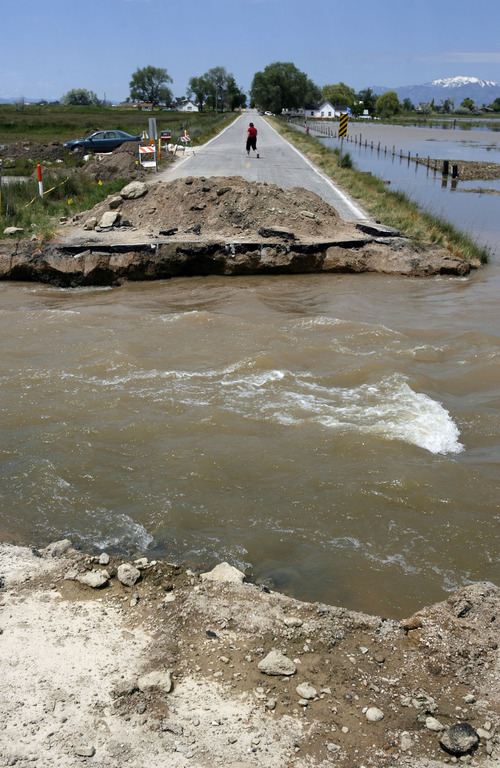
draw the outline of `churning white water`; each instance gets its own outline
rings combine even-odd
[[[498,292],[500,275],[495,264],[466,281],[445,278],[420,281],[380,276],[313,276],[182,279],[108,289],[62,290],[41,285],[1,284],[0,529],[3,539],[41,544],[66,535],[83,548],[164,556],[203,569],[225,559],[246,570],[250,577],[303,598],[400,616],[472,579],[498,580],[500,441]]]

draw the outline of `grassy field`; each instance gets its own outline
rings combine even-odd
[[[473,239],[460,231],[444,219],[423,211],[403,193],[389,191],[382,180],[375,176],[345,166],[350,164],[344,151],[343,167],[339,169],[339,151],[327,148],[317,139],[289,127],[284,121],[274,119],[273,124],[280,133],[350,194],[376,219],[386,225],[397,229],[417,242],[432,242],[446,248],[451,254],[467,260],[479,259],[483,264],[489,260],[489,251],[475,243]]]
[[[95,130],[104,129],[118,129],[136,135],[148,130],[150,116],[156,118],[158,131],[169,129],[178,134],[187,128],[194,144],[205,140],[207,136],[224,126],[230,119],[234,118],[234,114],[209,112],[195,113],[154,111],[150,112],[140,111],[136,108],[102,107],[73,107],[26,105],[21,108],[12,105],[0,104],[0,145],[21,141],[30,141],[44,143],[55,141],[61,142],[85,136]]]
[[[158,131],[170,129],[174,138],[188,128],[193,145],[201,144],[208,140],[237,117],[235,113],[222,113],[139,112],[135,109],[24,106],[21,110],[9,105],[0,105],[0,159],[2,155],[1,145],[24,142],[47,145],[54,141],[61,142],[86,135],[95,129],[116,128],[135,135],[149,128],[149,117],[156,117]],[[57,175],[44,170],[44,197],[40,199],[36,177],[36,161],[26,157],[5,161],[3,175],[30,177],[30,181],[4,183],[1,189],[0,238],[6,227],[19,227],[24,231],[18,235],[26,238],[28,234],[44,239],[52,237],[60,217],[70,217],[80,211],[88,210],[107,196],[122,188],[129,179],[117,179],[112,182],[96,184],[73,170],[83,163],[83,159],[68,152],[59,166]],[[63,168],[68,169],[67,179],[60,175]],[[168,163],[168,157],[161,160]]]

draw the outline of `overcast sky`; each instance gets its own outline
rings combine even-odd
[[[129,96],[129,81],[134,70],[149,65],[166,69],[173,80],[173,96],[184,96],[190,77],[201,75],[213,66],[222,66],[235,77],[238,86],[248,93],[255,73],[274,61],[292,62],[319,86],[342,81],[357,90],[375,85],[390,87],[419,84],[443,77],[463,75],[500,82],[500,1],[491,0],[342,0],[143,0],[3,0],[0,16],[1,39],[0,98],[43,98],[54,101],[73,88],[84,88],[95,92],[99,98],[118,102]]]

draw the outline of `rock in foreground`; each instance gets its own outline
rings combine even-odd
[[[100,555],[90,557],[75,551],[65,542],[47,549],[41,558],[27,549],[0,546],[2,676],[0,680],[0,764],[48,764],[76,768],[86,756],[107,768],[168,764],[169,768],[246,765],[263,767],[290,766],[297,768],[385,768],[408,765],[412,768],[443,768],[451,761],[470,761],[479,768],[494,768],[500,757],[500,690],[497,618],[500,614],[500,589],[492,584],[474,584],[400,622],[316,603],[304,603],[253,585],[204,580],[179,566],[140,558],[130,563],[141,572],[141,579],[130,588],[115,578],[122,561],[112,557],[105,567],[99,565]],[[101,570],[109,574],[109,584],[95,591],[66,574],[83,574]],[[428,728],[433,719],[444,725],[445,732]]]

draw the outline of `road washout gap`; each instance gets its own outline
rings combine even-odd
[[[111,196],[88,212],[74,216],[64,227],[59,238],[42,246],[28,242],[7,243],[0,250],[0,279],[39,281],[65,286],[118,284],[127,280],[163,279],[177,276],[275,274],[325,272],[375,272],[419,277],[440,274],[467,275],[474,264],[452,256],[443,248],[430,244],[416,244],[393,230],[370,221],[354,223],[343,221],[335,209],[314,193],[299,187],[285,190],[273,184],[246,181],[238,176],[228,177],[189,177],[166,183],[131,182],[117,195]]]

